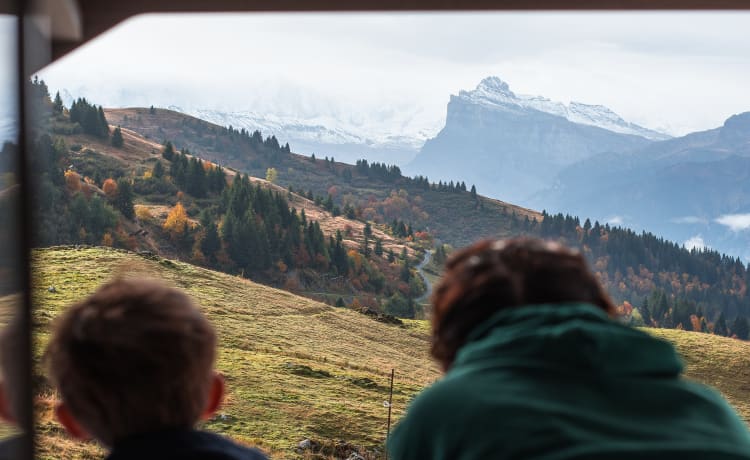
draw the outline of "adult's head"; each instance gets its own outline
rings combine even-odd
[[[451,366],[459,349],[464,345],[467,337],[473,329],[500,310],[525,305],[585,302],[599,307],[610,314],[614,314],[615,307],[598,282],[580,253],[556,243],[530,238],[518,238],[507,240],[483,240],[454,254],[447,260],[443,279],[436,287],[432,297],[433,312],[432,325],[432,354],[446,371]]]
[[[178,290],[149,281],[118,279],[103,286],[88,298],[72,306],[59,318],[47,349],[48,368],[51,379],[59,390],[62,402],[58,409],[58,418],[73,435],[79,437],[91,436],[108,446],[132,435],[170,429],[191,428],[198,420],[218,407],[223,391],[222,381],[213,371],[216,342],[215,330],[187,295]]]

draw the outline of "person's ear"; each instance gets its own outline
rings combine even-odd
[[[223,377],[220,373],[214,372],[211,384],[206,406],[201,417],[202,420],[206,420],[212,417],[219,409],[223,400],[225,389],[225,382]]]
[[[12,412],[11,408],[12,402],[7,400],[7,395],[4,384],[0,381],[0,419],[12,424],[16,424],[17,422]]]
[[[60,403],[56,408],[55,414],[57,419],[72,437],[79,440],[88,440],[92,438],[86,430],[85,431],[73,416],[65,403]]]

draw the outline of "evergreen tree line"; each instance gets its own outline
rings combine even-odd
[[[197,198],[204,198],[210,193],[221,193],[227,184],[224,172],[220,167],[204,162],[191,154],[186,148],[176,153],[171,142],[166,142],[162,151],[162,157],[171,162],[169,173],[175,185],[187,193]],[[163,173],[162,163],[157,163],[152,173],[154,177],[161,177]]]
[[[251,133],[247,130],[243,128],[238,130],[231,126],[227,127],[225,136],[216,136],[215,141],[216,142],[215,149],[225,151],[236,156],[240,154],[248,147],[272,164],[278,164],[285,154],[291,154],[290,147],[288,143],[282,146],[274,135],[269,136],[264,139],[262,133],[257,130]]]
[[[467,187],[464,181],[455,181],[431,183],[426,176],[418,175],[412,178],[402,176],[400,168],[395,165],[388,165],[378,162],[370,163],[365,159],[356,160],[355,170],[359,175],[374,179],[379,179],[385,182],[394,182],[401,179],[425,190],[456,193],[467,192]],[[346,175],[345,179],[351,180],[351,173],[348,168],[345,168],[342,174]],[[476,199],[476,187],[472,185],[471,189],[472,197]],[[331,165],[333,165],[333,159],[331,159]]]
[[[738,315],[732,320],[728,319],[724,310],[720,310],[718,316],[712,321],[697,303],[689,300],[683,296],[673,300],[663,289],[656,289],[648,296],[644,298],[638,310],[644,324],[649,326],[669,328],[677,328],[690,331],[702,332],[748,340],[750,333],[750,325],[746,316]]]
[[[670,298],[679,299],[684,303],[694,303],[690,314],[697,314],[699,307],[709,322],[716,321],[722,312],[729,318],[750,315],[750,300],[745,293],[750,282],[750,266],[746,266],[739,257],[731,257],[708,248],[688,250],[684,247],[648,232],[637,233],[629,229],[592,223],[587,219],[581,227],[578,217],[560,214],[553,215],[543,212],[542,222],[526,221],[524,225],[530,233],[546,238],[561,239],[574,246],[583,246],[587,257],[597,270],[606,273],[609,279],[622,279],[626,286],[629,282],[626,278],[629,272],[637,278],[643,268],[651,274],[652,282]],[[626,292],[613,292],[613,297],[620,301],[643,298],[635,286],[627,286]],[[596,268],[596,261],[606,261],[606,268]],[[662,320],[660,311],[649,315],[658,321]],[[684,317],[670,321],[672,325],[684,322]]]
[[[355,168],[358,174],[370,178],[379,179],[385,182],[392,182],[402,177],[400,168],[395,165],[388,165],[379,162],[369,163],[366,159],[356,160]]]
[[[342,260],[334,261],[333,267],[337,272],[346,274],[349,265],[341,241],[326,241],[318,221],[308,221],[303,210],[299,213],[293,208],[290,209],[289,204],[281,194],[262,188],[258,185],[253,186],[247,175],[238,175],[222,194],[218,218],[221,222],[220,240],[228,256],[238,268],[249,274],[267,270],[280,260],[288,268],[313,267],[324,271],[331,268],[331,252]],[[215,257],[217,251],[209,251],[203,255],[211,259]]]
[[[406,223],[403,221],[398,219],[394,219],[389,226],[391,233],[395,236],[405,238],[409,236],[413,236],[414,233],[411,225]]]
[[[69,111],[70,121],[80,125],[84,133],[92,135],[101,138],[107,138],[109,135],[109,127],[102,107],[91,104],[84,98],[80,98],[73,102]]]

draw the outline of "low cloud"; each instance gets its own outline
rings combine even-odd
[[[670,222],[678,224],[707,224],[709,220],[696,216],[686,216],[670,219]]]
[[[750,229],[750,214],[726,214],[728,215],[723,215],[714,220],[720,224],[729,227],[730,230],[737,232]]]
[[[690,250],[694,249],[701,250],[707,247],[704,240],[701,235],[695,235],[684,242],[683,245],[686,249]]]
[[[615,225],[622,226],[624,222],[624,218],[621,216],[612,216],[604,220],[606,223],[611,225]]]

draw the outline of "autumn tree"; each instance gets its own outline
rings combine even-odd
[[[183,236],[188,232],[188,219],[186,211],[181,202],[178,202],[170,211],[163,225],[164,230],[168,232],[169,236],[174,240],[180,239]]]
[[[117,182],[112,178],[107,178],[102,185],[102,189],[104,193],[111,201],[114,197],[117,192]]]
[[[81,188],[81,184],[80,175],[74,171],[68,169],[64,174],[66,186],[70,192],[74,193],[79,191]]]
[[[275,183],[278,177],[278,173],[276,169],[272,167],[266,170],[266,174],[265,177],[268,182]]]

